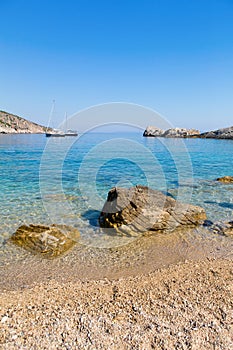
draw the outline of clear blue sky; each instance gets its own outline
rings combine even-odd
[[[204,130],[233,125],[233,0],[227,0],[123,0],[69,0],[65,1],[25,0],[0,0],[1,25],[0,36],[0,109],[14,113],[44,124],[47,123],[52,99],[56,100],[57,121],[61,121],[66,110],[69,115],[92,105],[114,101],[122,101],[135,103],[147,106],[156,110],[166,117],[174,126],[195,127]],[[85,119],[81,122],[85,128]]]

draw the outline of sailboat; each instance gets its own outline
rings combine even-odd
[[[53,131],[47,132],[45,133],[46,137],[65,137],[66,135],[63,131],[56,129],[51,130]]]
[[[46,134],[45,132],[46,137],[64,137],[66,136],[64,132],[62,130],[54,129],[47,127],[47,129]],[[50,114],[49,121],[49,125],[54,111],[55,104],[55,100],[53,100],[52,108]]]
[[[65,134],[65,136],[78,136],[78,135],[77,131],[68,129]]]
[[[67,112],[66,114],[66,127],[65,136],[78,136],[78,134],[76,130],[67,129]]]

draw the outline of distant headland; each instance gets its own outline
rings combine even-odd
[[[52,130],[52,129],[27,120],[23,118],[13,114],[4,111],[0,111],[0,134],[42,134],[47,132],[47,130]]]

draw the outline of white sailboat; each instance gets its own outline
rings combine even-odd
[[[65,137],[66,135],[63,131],[56,129],[51,130],[53,131],[47,132],[46,133],[46,137]]]
[[[78,136],[78,134],[76,130],[67,129],[67,112],[66,114],[66,127],[65,136]]]
[[[47,127],[47,129],[46,134],[45,132],[46,137],[64,137],[66,136],[64,132],[62,130],[54,129]],[[51,120],[54,110],[55,104],[55,100],[53,100],[53,102],[50,114],[48,126],[50,124]]]

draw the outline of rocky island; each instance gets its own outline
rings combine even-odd
[[[207,138],[224,139],[233,139],[233,126],[225,128],[223,128],[213,131],[206,132],[201,134],[201,138]]]
[[[195,129],[177,128],[171,128],[167,130],[163,130],[153,126],[148,126],[145,131],[144,130],[143,136],[152,137],[158,137],[177,138],[197,137],[200,137],[200,131]]]
[[[8,113],[4,111],[0,111],[0,134],[40,134],[44,133],[48,130],[53,130],[50,128],[48,128],[27,120],[23,118],[13,114]]]
[[[147,126],[143,134],[143,136],[148,137],[156,137],[177,138],[202,138],[223,139],[233,139],[233,126],[225,128],[222,128],[214,131],[210,131],[202,133],[198,130],[194,129],[178,128],[172,128],[167,130],[163,130],[154,126]]]

